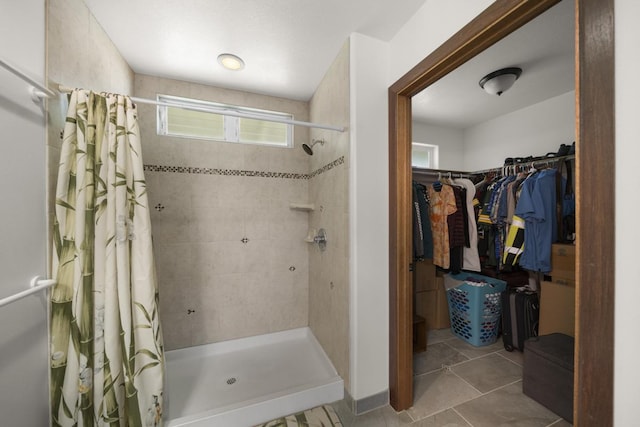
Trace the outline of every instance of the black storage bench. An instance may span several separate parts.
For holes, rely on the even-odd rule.
[[[525,343],[524,348],[523,377],[523,393],[543,405],[569,422],[573,422],[573,391],[574,357],[574,338],[559,332],[547,335],[529,338]]]

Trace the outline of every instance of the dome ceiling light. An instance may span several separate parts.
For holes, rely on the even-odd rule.
[[[511,67],[498,70],[488,74],[479,81],[480,87],[485,90],[488,94],[501,96],[499,95],[508,90],[512,86],[522,73],[522,68]]]

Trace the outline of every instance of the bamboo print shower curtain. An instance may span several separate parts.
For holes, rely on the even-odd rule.
[[[54,426],[157,426],[162,424],[164,358],[157,306],[157,288],[153,261],[149,212],[144,177],[136,109],[128,97],[77,90],[71,93],[64,131],[56,195],[53,246],[53,274],[58,283],[51,293],[51,394],[52,422]]]

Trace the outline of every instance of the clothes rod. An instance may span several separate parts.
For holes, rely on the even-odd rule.
[[[475,174],[484,174],[494,172],[499,172],[503,173],[505,170],[529,168],[541,165],[547,165],[559,162],[564,161],[575,159],[575,155],[573,153],[572,155],[552,157],[547,157],[539,159],[521,163],[517,163],[510,165],[505,165],[500,167],[482,170],[473,172]]]
[[[412,174],[431,176],[448,178],[449,176],[454,179],[457,178],[469,178],[473,176],[473,174],[467,172],[455,171],[442,170],[432,169],[423,169],[414,167],[412,170]]]
[[[147,104],[159,106],[173,107],[196,111],[213,113],[228,116],[246,118],[265,121],[274,122],[292,125],[296,125],[305,127],[331,130],[341,132],[345,131],[344,127],[339,127],[294,120],[274,118],[266,118],[261,115],[256,115],[252,114],[226,110],[213,107],[200,107],[182,104],[178,102],[173,103],[161,102],[145,98],[131,97],[130,98],[134,103]],[[71,88],[59,85],[58,90],[64,93],[69,93],[74,90]]]
[[[6,61],[0,58],[0,65],[4,68],[32,86],[41,93],[36,92],[32,94],[41,99],[47,97],[55,96],[55,92],[49,89],[43,85],[39,83],[34,79],[29,76],[24,72],[20,70],[16,67],[10,64]]]
[[[33,294],[49,288],[57,284],[56,280],[48,279],[43,279],[37,275],[31,280],[29,289],[20,292],[6,298],[0,299],[0,307],[4,306]]]

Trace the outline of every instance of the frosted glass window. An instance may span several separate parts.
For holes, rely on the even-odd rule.
[[[198,100],[164,95],[158,95],[157,100],[163,103],[184,105],[190,108],[183,108],[168,106],[157,106],[157,114],[158,123],[157,130],[159,135],[173,136],[238,143],[243,143],[287,147],[293,147],[293,125],[259,119],[230,116],[206,111],[201,111],[197,109],[211,107],[216,109],[242,113],[248,113],[260,117],[293,120],[292,114],[229,105]]]
[[[412,145],[412,166],[421,168],[438,169],[438,147],[439,146],[435,145],[413,142]]]

